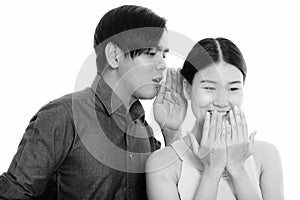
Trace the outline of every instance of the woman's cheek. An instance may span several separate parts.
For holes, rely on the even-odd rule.
[[[204,118],[206,113],[209,108],[210,103],[211,105],[212,100],[212,96],[211,94],[199,91],[194,96],[192,99],[192,108],[195,115],[198,119]]]
[[[243,94],[244,93],[240,92],[232,95],[230,95],[230,103],[232,106],[232,107],[234,106],[241,107],[243,102]]]

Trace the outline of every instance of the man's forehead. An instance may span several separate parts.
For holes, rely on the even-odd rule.
[[[165,50],[169,51],[168,44],[168,34],[166,30],[164,30],[164,31],[157,46],[158,49],[163,51],[167,51]]]

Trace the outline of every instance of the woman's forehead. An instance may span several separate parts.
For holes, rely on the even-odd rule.
[[[236,67],[230,64],[223,62],[221,62],[217,64],[212,64],[207,67],[196,74],[195,78],[201,80],[205,80],[224,81],[231,81],[234,79],[239,80],[243,80],[243,76],[240,70]]]

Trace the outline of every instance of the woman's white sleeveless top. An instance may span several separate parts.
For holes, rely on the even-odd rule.
[[[192,200],[196,192],[200,182],[201,176],[201,170],[202,172],[201,164],[189,147],[186,144],[182,138],[172,143],[171,146],[174,150],[182,162],[181,169],[181,174],[177,186],[179,195],[181,200]],[[234,192],[233,186],[228,175],[221,176],[221,178],[218,189],[217,200],[236,200]],[[245,167],[249,177],[251,181],[261,195],[259,184],[259,177],[257,168],[253,156],[250,156],[245,162]]]

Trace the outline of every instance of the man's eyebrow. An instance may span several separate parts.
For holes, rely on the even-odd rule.
[[[159,46],[157,48],[159,51],[168,52],[170,51],[169,48],[164,49],[163,47]]]
[[[200,83],[212,83],[216,84],[217,82],[216,81],[208,80],[201,80]]]

